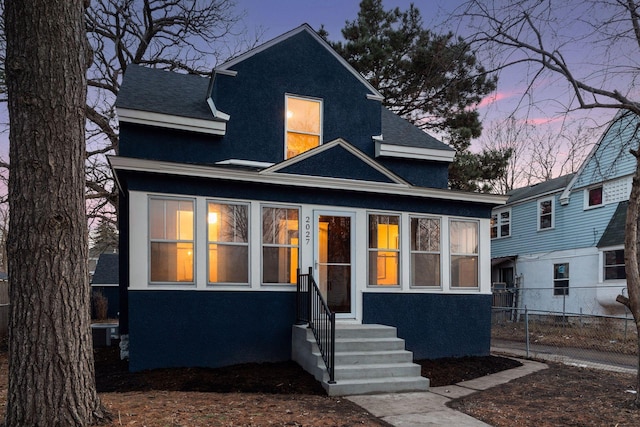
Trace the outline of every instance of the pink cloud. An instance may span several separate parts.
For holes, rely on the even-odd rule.
[[[560,121],[565,119],[562,117],[557,116],[555,117],[547,117],[533,118],[527,119],[524,121],[528,124],[533,125],[545,125],[553,123]]]
[[[480,103],[477,104],[477,107],[480,108],[485,107],[499,101],[510,97],[513,94],[506,92],[496,92],[482,99]]]

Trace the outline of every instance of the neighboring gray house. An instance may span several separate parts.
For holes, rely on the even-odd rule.
[[[119,255],[116,253],[104,253],[99,256],[91,282],[92,296],[100,292],[108,299],[108,307],[107,316],[111,319],[115,319],[119,317]],[[92,312],[94,316],[96,314]]]
[[[624,313],[624,307],[615,301],[617,295],[625,292],[626,280],[624,265],[624,223],[636,160],[629,152],[630,147],[637,148],[640,140],[637,126],[640,118],[627,111],[616,116],[577,172],[541,183],[511,191],[506,205],[493,210],[491,226],[492,280],[494,287],[515,286],[522,288],[518,304],[541,310],[596,314]]]

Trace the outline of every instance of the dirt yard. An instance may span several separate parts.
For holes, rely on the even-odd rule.
[[[348,400],[327,397],[320,386],[294,363],[264,364],[251,364],[219,369],[168,369],[129,374],[126,363],[118,360],[116,347],[96,351],[96,382],[103,403],[113,416],[110,426],[289,426],[388,426]],[[553,365],[549,369],[492,389],[452,402],[452,406],[496,426],[605,426],[640,426],[640,412],[630,405],[635,396],[625,391],[633,388],[634,380],[632,376]],[[445,385],[473,378],[514,366],[513,360],[497,357],[483,358],[447,359],[423,362],[423,375],[430,376],[433,386]],[[4,417],[7,387],[7,354],[0,350],[0,420]]]

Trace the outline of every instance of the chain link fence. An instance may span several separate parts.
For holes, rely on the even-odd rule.
[[[523,289],[503,287],[496,287],[493,293],[492,322],[492,347],[493,351],[528,357],[561,362],[567,364],[605,369],[622,372],[636,372],[638,364],[637,330],[630,312],[621,304],[614,301],[618,294],[626,295],[626,289],[618,287],[588,287],[580,288],[572,287],[559,293],[557,288],[545,288]]]
[[[0,342],[6,338],[8,334],[9,312],[9,285],[8,281],[4,281],[0,280]]]

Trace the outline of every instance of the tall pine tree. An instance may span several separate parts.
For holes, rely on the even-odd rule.
[[[473,154],[468,151],[471,139],[479,137],[482,127],[475,106],[496,87],[496,78],[488,75],[464,40],[451,34],[436,34],[424,28],[419,10],[413,4],[406,12],[399,9],[384,10],[381,0],[362,0],[357,19],[346,24],[342,31],[345,42],[331,42],[332,47],[385,96],[384,105],[424,130],[432,130],[446,133],[449,142],[458,154],[450,170],[450,188],[472,191],[491,191],[488,181],[504,174],[510,151]],[[329,36],[321,27],[320,33],[325,39]]]

